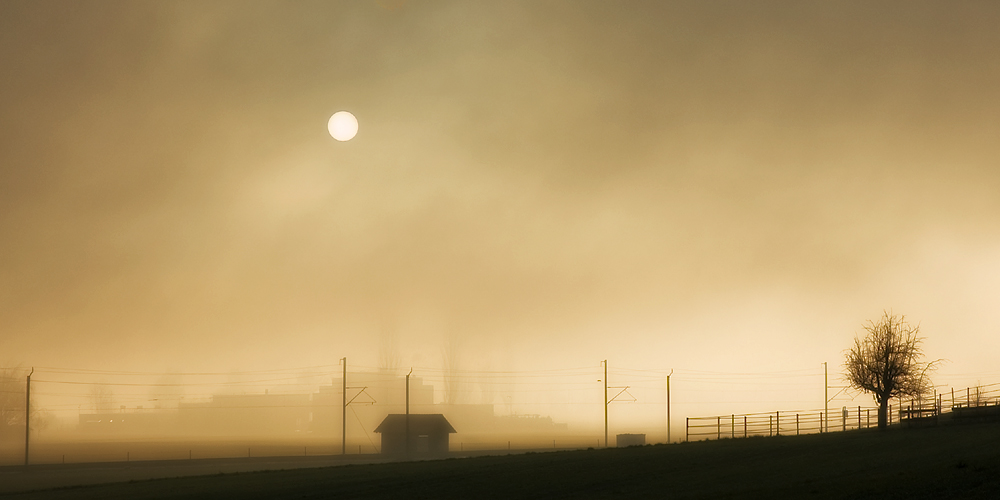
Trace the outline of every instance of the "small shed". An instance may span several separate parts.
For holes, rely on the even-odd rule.
[[[408,452],[413,455],[446,454],[449,450],[449,434],[457,432],[442,414],[389,414],[374,431],[381,434],[382,454],[404,454]],[[409,450],[407,450],[407,432],[409,436]]]
[[[645,434],[618,434],[616,437],[616,447],[641,446],[645,446]]]

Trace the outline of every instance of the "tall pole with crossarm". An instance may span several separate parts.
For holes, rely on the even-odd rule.
[[[407,458],[409,458],[410,454],[410,443],[409,400],[409,380],[412,373],[412,366],[406,377],[406,386],[405,409],[405,440],[406,445],[405,447]]]
[[[346,356],[341,360],[343,365],[342,388],[343,388],[342,395],[342,455],[346,455],[346,409],[347,405],[346,394],[346,377],[347,365]]]
[[[671,424],[670,420],[671,416],[670,401],[670,377],[673,372],[672,368],[670,372],[666,377],[666,399],[667,437],[667,443],[669,444],[671,441]]]
[[[604,446],[608,448],[608,391],[607,368],[607,360],[603,360],[602,362],[604,369],[604,375],[603,379],[604,385]]]
[[[24,464],[26,467],[29,463],[29,449],[30,427],[30,396],[31,384],[30,380],[33,373],[33,367],[27,376],[26,383],[26,395],[25,418],[25,447]]]
[[[828,379],[827,362],[824,362],[824,422],[821,428],[821,432],[829,432],[829,412],[828,405],[829,401],[828,392],[829,387],[828,384]]]

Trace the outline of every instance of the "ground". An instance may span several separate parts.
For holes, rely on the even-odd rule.
[[[5,499],[111,499],[198,498],[404,498],[413,499],[470,498],[868,498],[1000,498],[1000,424],[985,423],[913,429],[851,431],[819,435],[739,439],[641,447],[462,458],[433,461],[356,465],[152,480],[1,495]]]

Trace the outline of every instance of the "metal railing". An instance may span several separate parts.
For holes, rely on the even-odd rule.
[[[838,409],[819,409],[780,411],[692,417],[686,418],[685,440],[740,438],[759,436],[797,435],[871,428],[877,426],[878,408],[861,406],[845,407]],[[985,418],[995,416],[1000,417],[1000,383],[996,383],[932,394],[925,398],[899,399],[888,405],[887,417],[888,423],[909,425],[932,420],[936,422],[941,415],[952,413],[955,418]]]

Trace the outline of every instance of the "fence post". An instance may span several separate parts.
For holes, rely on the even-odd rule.
[[[820,425],[819,432],[822,433],[823,433],[824,425],[823,418],[824,420],[823,414],[824,413],[820,412],[819,417],[819,421]]]
[[[892,423],[892,406],[890,403],[888,406],[888,417],[887,415],[888,420],[888,424],[891,425]]]
[[[776,410],[775,421],[775,435],[780,435],[780,412]]]
[[[731,419],[731,438],[735,438],[735,416],[736,415],[732,414]]]
[[[866,424],[866,428],[870,428],[870,408],[868,409],[866,409],[866,417],[867,421]]]
[[[769,437],[773,436],[773,416],[769,415]]]
[[[861,427],[861,408],[859,404],[858,409],[858,415],[857,413],[858,421],[858,428],[860,431]]]
[[[747,429],[747,417],[748,416],[744,415],[744,436],[745,438],[748,436]]]
[[[721,439],[721,416],[717,417],[717,439]]]
[[[689,442],[689,422],[690,418],[686,416],[685,435],[685,442]]]
[[[800,431],[799,424],[799,414],[796,414],[796,435],[799,435]]]
[[[971,396],[971,391],[969,387],[967,387],[967,400],[966,405],[967,407],[971,407],[971,401],[970,394]]]

